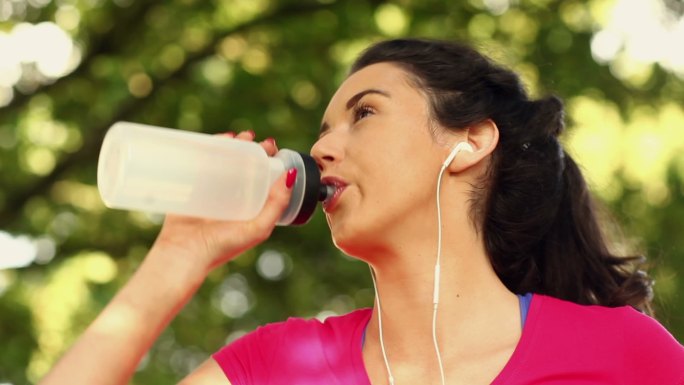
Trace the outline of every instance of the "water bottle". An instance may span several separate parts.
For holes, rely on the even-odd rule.
[[[274,157],[269,157],[263,148],[257,143],[226,137],[119,121],[109,129],[103,141],[98,162],[97,181],[100,194],[106,206],[112,208],[136,210],[154,213],[170,213],[196,217],[226,220],[248,220],[254,218],[264,206],[270,188],[276,179],[290,168],[297,168],[297,177],[293,186],[290,203],[277,224],[282,225],[296,225],[306,223],[313,213],[318,202],[332,196],[333,187],[321,184],[319,170],[314,160],[308,155],[285,149],[280,150]]]

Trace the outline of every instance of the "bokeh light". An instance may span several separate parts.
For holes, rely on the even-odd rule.
[[[26,236],[14,236],[4,231],[0,231],[0,260],[0,270],[4,269],[24,267],[30,265],[36,257],[37,253],[37,249],[34,243]]]
[[[77,67],[81,59],[81,50],[74,42],[68,33],[54,22],[42,22],[37,24],[23,23],[16,24],[9,32],[0,31],[0,107],[9,104],[14,96],[10,87],[17,86],[27,89],[32,89],[41,84],[46,84],[66,75]]]
[[[680,49],[684,38],[684,17],[669,12],[661,1],[627,0],[617,0],[612,8],[608,8],[605,17],[605,23],[592,39],[591,50],[595,59],[600,62],[611,62],[618,59],[620,53],[624,52],[627,59],[621,63],[622,69],[614,69],[614,74],[621,78],[629,77],[631,67],[640,68],[646,68],[644,64],[657,63],[684,79],[684,50]]]
[[[259,275],[268,280],[275,281],[285,278],[289,273],[291,269],[291,262],[290,257],[276,250],[266,250],[258,257],[256,266]]]

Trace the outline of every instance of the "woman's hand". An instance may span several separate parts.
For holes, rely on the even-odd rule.
[[[248,221],[225,221],[204,219],[173,215],[167,215],[153,249],[163,250],[164,258],[182,258],[182,261],[173,260],[174,263],[188,263],[195,267],[200,267],[207,273],[213,268],[231,260],[243,252],[255,246],[269,237],[273,230],[276,223],[287,206],[291,195],[291,187],[296,176],[296,169],[292,169],[280,177],[273,185],[263,208],[256,218]],[[268,138],[260,143],[269,156],[273,156],[278,151],[274,139]],[[254,141],[254,132],[247,131],[236,134],[223,134],[241,140]]]

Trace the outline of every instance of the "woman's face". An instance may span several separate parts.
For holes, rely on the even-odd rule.
[[[437,176],[449,144],[439,145],[430,132],[427,98],[410,81],[407,73],[395,64],[380,63],[368,66],[352,74],[340,87],[331,100],[324,115],[320,136],[311,151],[321,169],[324,182],[337,184],[335,197],[324,208],[335,244],[348,254],[356,256],[396,244],[398,237],[421,236],[414,232],[429,224],[434,234],[435,211],[434,206]]]

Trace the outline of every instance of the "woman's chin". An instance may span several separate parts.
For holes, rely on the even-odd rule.
[[[356,231],[342,231],[342,229],[339,229],[331,231],[333,242],[339,250],[352,257],[366,261],[372,260],[372,255],[376,254],[385,248],[380,243],[376,233]]]
[[[333,242],[336,247],[340,250],[349,255],[351,255],[348,250],[350,250],[350,247],[353,247],[355,237],[350,234],[342,229],[336,228],[331,227],[331,233]]]

